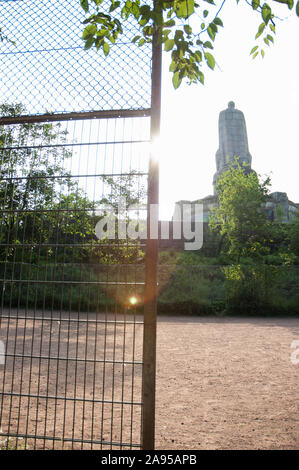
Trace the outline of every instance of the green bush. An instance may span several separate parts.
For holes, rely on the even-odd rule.
[[[274,266],[263,264],[254,264],[248,260],[246,264],[221,266],[209,265],[194,266],[186,264],[160,265],[158,279],[158,314],[195,315],[256,315],[260,316],[275,315],[299,315],[299,266]],[[128,307],[130,296],[137,296],[139,312],[142,312],[145,273],[144,265],[111,265],[66,263],[37,265],[26,263],[9,263],[0,263],[0,279],[6,279],[0,283],[1,306],[26,309],[60,310],[89,312],[108,311],[116,312]]]

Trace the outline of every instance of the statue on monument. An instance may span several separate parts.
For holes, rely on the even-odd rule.
[[[247,172],[251,171],[251,162],[252,158],[249,152],[246,125],[244,115],[240,110],[235,109],[235,102],[230,101],[226,110],[220,112],[218,128],[219,130],[219,147],[216,153],[216,166],[217,170],[213,180],[214,192],[216,195],[216,186],[218,178],[224,171],[228,169],[229,164],[234,161],[235,157],[239,157],[240,164],[245,164]]]

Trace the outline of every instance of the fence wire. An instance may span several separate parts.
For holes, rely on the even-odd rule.
[[[146,223],[148,213],[138,206],[146,202],[150,177],[149,152],[151,129],[152,52],[150,44],[140,48],[130,42],[137,33],[133,22],[128,22],[121,39],[112,47],[108,58],[92,49],[85,51],[82,39],[84,13],[78,0],[0,0],[1,35],[8,38],[0,43],[0,299],[0,449],[130,449],[142,447],[144,427],[143,372],[145,364],[144,341],[146,326],[144,320],[144,303],[146,282],[145,256],[146,244],[135,237],[120,236],[119,227],[127,224],[129,209],[132,205],[140,226]],[[115,238],[99,236],[96,226],[110,212],[114,221]],[[154,347],[153,338],[146,343]]]
[[[5,361],[0,366],[0,439],[2,448],[51,449],[63,448],[88,449],[137,448],[141,446],[143,317],[142,310],[145,277],[144,268],[144,247],[139,241],[98,239],[95,234],[95,226],[102,216],[104,203],[115,207],[121,195],[127,197],[128,201],[142,201],[146,196],[149,130],[149,118],[67,121],[55,123],[37,123],[2,126],[0,132],[1,173],[0,192],[1,211],[0,244],[0,286],[1,290],[0,341],[5,347]]]
[[[48,113],[86,112],[95,110],[144,109],[150,108],[151,96],[151,45],[145,45],[141,48],[131,43],[131,39],[137,34],[136,27],[133,21],[129,21],[120,40],[112,46],[108,57],[104,58],[103,54],[94,49],[84,50],[84,44],[82,39],[84,12],[78,0],[9,0],[0,2],[0,13],[2,34],[10,40],[0,43],[0,72],[1,76],[0,103],[23,103],[22,113],[33,115]],[[105,1],[101,6],[105,8]]]

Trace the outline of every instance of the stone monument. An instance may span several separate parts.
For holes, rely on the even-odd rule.
[[[216,172],[213,179],[214,194],[216,194],[216,186],[218,178],[224,171],[228,169],[229,164],[234,161],[235,157],[239,157],[240,163],[245,165],[245,171],[251,171],[251,164],[252,158],[249,152],[246,125],[243,113],[239,110],[235,109],[235,103],[230,101],[226,110],[220,112],[218,125],[219,135],[219,147],[216,153]]]
[[[216,189],[217,181],[221,174],[228,169],[229,165],[238,157],[241,164],[244,164],[244,171],[247,173],[254,171],[251,167],[252,158],[249,152],[246,125],[244,115],[240,110],[235,109],[234,101],[230,101],[226,110],[220,112],[218,124],[219,136],[219,147],[216,153],[216,172],[213,179],[214,194],[194,201],[189,201],[181,200],[176,203],[180,208],[181,214],[185,203],[191,205],[191,220],[195,222],[194,209],[194,205],[199,203],[203,204],[203,221],[208,223],[211,211],[218,206],[218,195]],[[299,205],[289,200],[286,192],[275,192],[268,195],[268,199],[265,205],[269,220],[273,221],[278,219],[287,224],[295,215],[299,210]]]

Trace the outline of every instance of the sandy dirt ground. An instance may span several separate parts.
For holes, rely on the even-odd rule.
[[[161,317],[158,322],[157,343],[156,449],[299,449],[299,364],[291,363],[292,342],[299,339],[299,319],[249,319],[170,317]],[[21,447],[25,444],[30,448],[91,448],[90,441],[123,442],[140,443],[141,362],[143,326],[137,321],[126,325],[113,323],[113,316],[106,326],[101,316],[91,318],[89,323],[84,322],[86,316],[81,314],[78,322],[63,315],[59,320],[54,316],[51,320],[33,321],[29,311],[28,318],[1,320],[1,339],[8,337],[7,349],[12,355],[7,357],[5,368],[0,365],[0,389],[5,391],[0,407],[2,432],[40,436],[40,439],[24,439],[18,442]],[[92,448],[112,448],[95,444]],[[55,436],[46,441],[42,436]]]
[[[291,364],[291,342],[299,339],[299,319],[279,319],[175,318],[160,318],[158,326],[157,417],[156,445],[158,449],[299,449],[299,364]]]

